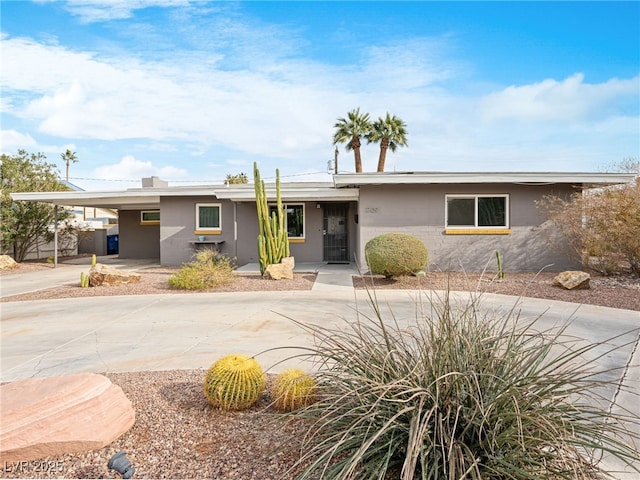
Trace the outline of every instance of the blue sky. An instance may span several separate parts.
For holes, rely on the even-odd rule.
[[[256,160],[264,178],[272,177],[277,167],[287,181],[330,181],[326,163],[333,158],[332,137],[336,120],[357,106],[375,119],[389,111],[406,121],[409,145],[387,156],[387,171],[601,171],[624,158],[640,156],[640,2],[210,2],[179,0],[77,0],[65,2],[41,0],[1,2],[1,152],[42,152],[64,172],[60,155],[67,147],[76,152],[80,162],[71,166],[71,181],[87,190],[137,187],[142,176],[157,175],[175,185],[222,182],[227,174],[250,173]],[[376,171],[378,145],[363,146],[364,171]],[[354,171],[353,154],[340,145],[339,170]]]

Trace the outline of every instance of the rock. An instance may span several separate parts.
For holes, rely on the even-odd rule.
[[[140,281],[141,275],[133,272],[129,272],[117,269],[117,268],[102,264],[97,264],[90,268],[89,275],[89,280],[90,286],[107,286],[127,284],[132,283],[136,283]]]
[[[272,279],[276,280],[283,279],[293,279],[293,272],[295,264],[294,257],[284,257],[281,261],[281,263],[268,265],[266,271],[265,269],[264,277],[268,279]]]
[[[17,268],[19,267],[18,263],[15,262],[13,258],[8,255],[0,255],[0,270],[5,270]]]
[[[580,271],[565,271],[557,275],[553,280],[552,284],[568,290],[581,289],[590,289],[590,276],[588,273]]]
[[[14,381],[0,386],[0,414],[2,429],[0,436],[0,461],[5,462],[27,461],[51,456],[103,448],[131,428],[135,421],[135,414],[131,403],[119,386],[113,384],[107,377],[97,374],[76,374],[65,376]]]

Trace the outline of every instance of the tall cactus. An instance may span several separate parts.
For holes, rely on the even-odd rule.
[[[279,170],[276,168],[276,211],[270,215],[268,201],[264,181],[261,180],[260,174],[256,162],[254,162],[254,183],[259,229],[259,234],[257,238],[258,246],[260,269],[262,275],[269,264],[281,263],[282,258],[290,256],[288,236],[286,221],[286,212],[281,199]]]

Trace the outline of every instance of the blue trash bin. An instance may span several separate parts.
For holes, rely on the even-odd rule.
[[[119,235],[115,234],[116,235],[107,235],[107,253],[108,255],[117,254],[119,253]]]

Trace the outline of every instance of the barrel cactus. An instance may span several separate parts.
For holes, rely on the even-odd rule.
[[[376,274],[381,274],[388,278],[398,276],[414,274],[425,269],[427,265],[428,257],[428,253],[426,248],[422,241],[413,235],[402,233],[387,233],[376,237],[367,242],[365,249],[365,256],[371,273]]]
[[[282,412],[289,412],[310,404],[314,401],[316,385],[316,381],[309,375],[303,371],[298,369],[287,369],[276,377],[270,388],[270,392],[276,409]]]
[[[203,388],[205,395],[212,406],[228,410],[241,410],[249,408],[255,404],[259,399],[266,386],[266,379],[263,369],[254,358],[239,354],[232,354],[223,357],[216,361],[209,369],[205,377]]]

